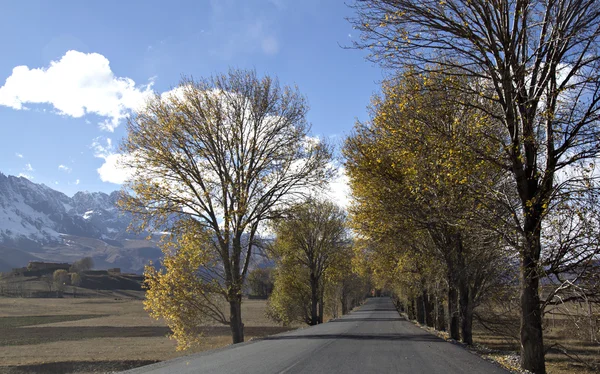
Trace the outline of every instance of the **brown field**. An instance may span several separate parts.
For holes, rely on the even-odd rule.
[[[118,371],[169,359],[196,352],[222,347],[231,343],[229,328],[225,326],[207,326],[203,328],[204,340],[198,348],[184,352],[176,352],[175,343],[167,337],[169,330],[162,322],[151,319],[143,309],[142,300],[101,297],[97,298],[0,298],[0,373],[88,373]],[[273,323],[264,316],[266,302],[262,300],[245,300],[243,307],[246,340],[290,330]]]
[[[598,325],[590,325],[589,318],[584,318],[585,313],[578,304],[572,304],[563,308],[548,309],[544,322],[544,343],[547,348],[546,361],[547,370],[549,374],[590,374],[600,372],[600,342],[593,339],[592,329],[598,329]],[[479,323],[474,323],[474,342],[492,351],[485,353],[492,358],[502,361],[512,353],[519,353],[519,321],[517,313],[509,313],[502,316],[493,326],[494,332],[487,330]],[[598,310],[594,310],[597,319],[599,315]],[[568,310],[568,314],[559,312]]]

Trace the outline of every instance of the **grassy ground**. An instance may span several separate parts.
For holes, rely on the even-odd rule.
[[[144,310],[141,300],[104,298],[80,298],[46,299],[24,298],[0,298],[0,373],[84,373],[117,371],[177,357],[182,355],[221,347],[231,343],[229,327],[224,326],[207,326],[203,328],[204,337],[202,345],[184,353],[175,351],[176,344],[166,336],[170,330],[161,322],[151,319]],[[288,330],[275,324],[265,317],[265,300],[245,300],[243,307],[246,340]]]

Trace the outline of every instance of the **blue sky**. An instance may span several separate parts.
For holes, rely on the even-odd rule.
[[[164,92],[177,85],[182,75],[200,77],[226,71],[230,67],[256,69],[258,73],[278,76],[282,84],[297,85],[310,103],[309,119],[313,135],[330,138],[338,146],[351,131],[356,118],[363,120],[367,118],[366,106],[383,76],[380,69],[364,60],[364,51],[342,49],[358,36],[344,17],[352,16],[352,10],[341,1],[293,0],[134,1],[21,1],[3,2],[0,14],[0,44],[2,51],[0,62],[0,172],[11,175],[25,175],[35,182],[44,184],[71,195],[80,190],[109,192],[119,188],[120,175],[111,169],[111,161],[125,132],[125,118],[149,90]]]

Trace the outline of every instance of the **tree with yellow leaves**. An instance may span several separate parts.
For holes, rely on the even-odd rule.
[[[172,338],[177,340],[177,350],[186,350],[201,340],[197,328],[203,324],[213,322],[229,324],[229,320],[223,308],[227,301],[227,289],[224,282],[224,275],[218,259],[219,255],[218,247],[213,238],[212,233],[195,220],[190,218],[178,221],[170,240],[163,240],[162,247],[164,257],[158,269],[151,264],[146,266],[144,288],[147,289],[144,304],[145,308],[153,318],[163,318],[172,332]]]
[[[57,297],[62,297],[64,291],[66,287],[66,285],[69,279],[69,276],[67,271],[63,269],[57,269],[59,270],[55,270],[53,274],[53,278],[54,286],[57,292]]]
[[[488,202],[486,190],[503,180],[503,172],[462,146],[461,140],[477,123],[489,120],[468,107],[455,104],[448,96],[461,94],[452,87],[467,83],[438,74],[419,75],[407,73],[385,83],[383,87],[383,97],[374,97],[373,120],[368,124],[357,124],[355,135],[347,139],[344,151],[347,161],[346,165],[355,202],[350,209],[353,227],[365,237],[375,242],[372,249],[383,263],[380,273],[397,274],[411,285],[411,295],[426,301],[433,286],[424,281],[432,271],[440,275],[440,263],[444,266],[451,338],[459,338],[459,323],[463,341],[471,345],[473,310],[483,293],[483,288],[496,274],[494,268],[504,252],[494,250],[499,248],[499,235],[493,230],[473,224],[485,216],[487,221],[506,216],[506,211]],[[493,144],[481,138],[478,143],[493,152]],[[424,318],[430,315],[429,306],[424,305]],[[414,263],[413,258],[421,258],[419,263]]]
[[[346,223],[346,212],[332,202],[310,199],[293,207],[284,218],[276,221],[273,228],[276,236],[275,241],[271,247],[271,251],[277,262],[274,290],[270,300],[271,315],[284,322],[299,320],[311,325],[323,323],[323,319],[326,288],[335,285],[336,268],[342,268],[345,262],[349,263],[351,258],[350,243]]]
[[[269,77],[258,77],[254,71],[231,70],[226,74],[200,80],[184,79],[178,87],[168,93],[155,96],[128,121],[128,134],[122,146],[125,156],[121,164],[132,172],[122,199],[121,206],[135,216],[139,228],[150,228],[173,232],[173,242],[165,244],[164,271],[148,269],[149,290],[155,298],[146,304],[155,316],[162,316],[170,321],[176,337],[186,335],[189,330],[186,324],[201,321],[200,315],[206,310],[212,316],[218,303],[214,299],[218,293],[229,305],[229,314],[217,313],[218,319],[230,325],[233,343],[243,342],[244,338],[241,310],[242,290],[261,224],[274,217],[312,187],[321,185],[329,176],[328,164],[332,153],[326,144],[308,136],[309,126],[306,120],[307,105],[297,89],[280,86],[277,80]],[[200,314],[191,312],[182,299],[195,298],[197,302],[207,302],[197,308]],[[208,268],[207,264],[220,274],[205,280],[197,266]],[[217,282],[222,291],[215,292]]]

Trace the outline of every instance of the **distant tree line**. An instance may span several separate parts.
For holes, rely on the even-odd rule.
[[[82,273],[93,268],[94,264],[92,257],[85,257],[71,264],[65,263],[37,262],[32,262],[26,267],[14,269],[3,277],[4,281],[0,285],[0,295],[8,296],[29,297],[62,297],[67,286],[71,286],[73,297],[76,297],[76,287],[80,286],[82,282]],[[47,286],[47,292],[37,291],[31,290],[30,287],[24,287],[23,276],[28,277],[38,277],[39,281]]]

